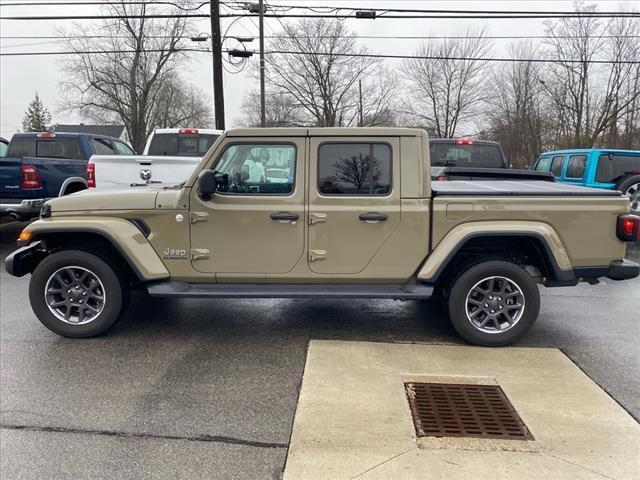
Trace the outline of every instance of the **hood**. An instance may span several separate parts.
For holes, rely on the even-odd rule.
[[[142,210],[155,208],[155,200],[159,190],[160,189],[148,187],[141,187],[139,188],[113,189],[89,189],[61,197],[50,200],[47,203],[51,206],[52,212],[96,210]]]

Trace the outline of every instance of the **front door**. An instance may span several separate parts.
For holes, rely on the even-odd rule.
[[[217,171],[220,179],[217,193],[209,200],[203,200],[198,194],[196,184],[191,195],[191,233],[192,259],[194,270],[205,273],[216,273],[220,279],[231,278],[238,274],[243,277],[261,279],[266,274],[280,274],[289,272],[304,254],[305,198],[304,186],[305,170],[304,160],[305,150],[305,138],[283,141],[272,141],[268,138],[243,138],[228,138],[227,143],[218,148],[219,152],[208,167]]]
[[[397,158],[399,154],[399,143],[397,138],[343,138],[338,142],[314,138],[310,139],[309,200],[309,247],[308,258],[310,270],[316,273],[337,275],[361,273],[400,223],[400,173]]]

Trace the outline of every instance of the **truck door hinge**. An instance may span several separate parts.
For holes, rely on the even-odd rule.
[[[325,259],[327,254],[328,253],[324,250],[311,250],[309,253],[308,258],[309,262],[311,262]]]
[[[210,259],[210,250],[206,249],[191,249],[190,253],[191,255],[191,260],[194,261],[206,259]]]
[[[319,223],[325,223],[327,220],[327,214],[323,213],[311,213],[309,217],[309,224],[312,225]]]
[[[192,224],[203,221],[207,221],[208,219],[209,214],[205,212],[191,212],[190,215],[190,223]]]

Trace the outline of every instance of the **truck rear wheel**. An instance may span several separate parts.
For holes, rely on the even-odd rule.
[[[128,294],[120,275],[102,258],[96,254],[81,250],[63,250],[52,254],[41,261],[32,273],[29,288],[29,296],[32,309],[40,321],[53,332],[66,337],[80,338],[100,335],[114,325],[120,316]]]
[[[506,346],[522,338],[533,325],[538,316],[540,303],[539,292],[536,284],[528,272],[518,265],[508,261],[498,260],[491,260],[476,264],[467,269],[453,281],[448,301],[449,316],[453,326],[460,336],[472,344],[484,346]]]
[[[633,175],[625,177],[618,182],[615,188],[620,191],[630,199],[630,211],[635,214],[640,214],[640,175]]]

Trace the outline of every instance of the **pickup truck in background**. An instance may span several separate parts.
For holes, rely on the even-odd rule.
[[[460,180],[533,180],[554,181],[553,176],[546,172],[540,172],[529,170],[510,169],[507,159],[500,144],[492,141],[465,139],[430,139],[430,153],[432,161],[431,174],[433,181]]]
[[[436,294],[446,300],[450,319],[457,332],[470,343],[491,346],[507,345],[520,339],[534,324],[541,304],[538,285],[569,286],[584,281],[595,283],[603,276],[617,281],[639,276],[640,266],[625,259],[626,244],[639,238],[640,217],[629,214],[629,200],[616,191],[537,181],[431,182],[429,144],[426,131],[398,128],[267,128],[228,130],[218,139],[187,180],[180,185],[108,191],[90,190],[46,202],[40,218],[21,231],[20,248],[5,259],[6,270],[15,277],[31,273],[28,296],[36,316],[48,329],[67,337],[87,337],[104,333],[124,314],[132,284],[146,288],[151,296],[210,298],[345,298],[421,300]],[[278,160],[278,176],[267,173],[261,159]]]
[[[558,182],[589,187],[616,190],[620,191],[629,198],[632,213],[640,214],[640,150],[592,149],[569,149],[571,150],[552,151],[543,153],[536,162],[533,169],[540,172],[549,173],[555,177]]]
[[[6,156],[0,158],[0,214],[10,216],[15,219],[27,219],[37,215],[45,200],[73,193],[87,188],[86,170],[88,160],[92,155],[109,153],[114,155],[133,154],[131,147],[121,140],[100,135],[73,133],[43,133],[15,133],[8,146]]]
[[[154,183],[161,183],[168,184],[181,182],[186,179],[222,132],[218,130],[189,128],[187,129],[157,129],[149,136],[143,155],[124,156],[102,155],[94,155],[87,166],[87,177],[89,181],[89,188],[115,188],[133,186],[142,186]]]

